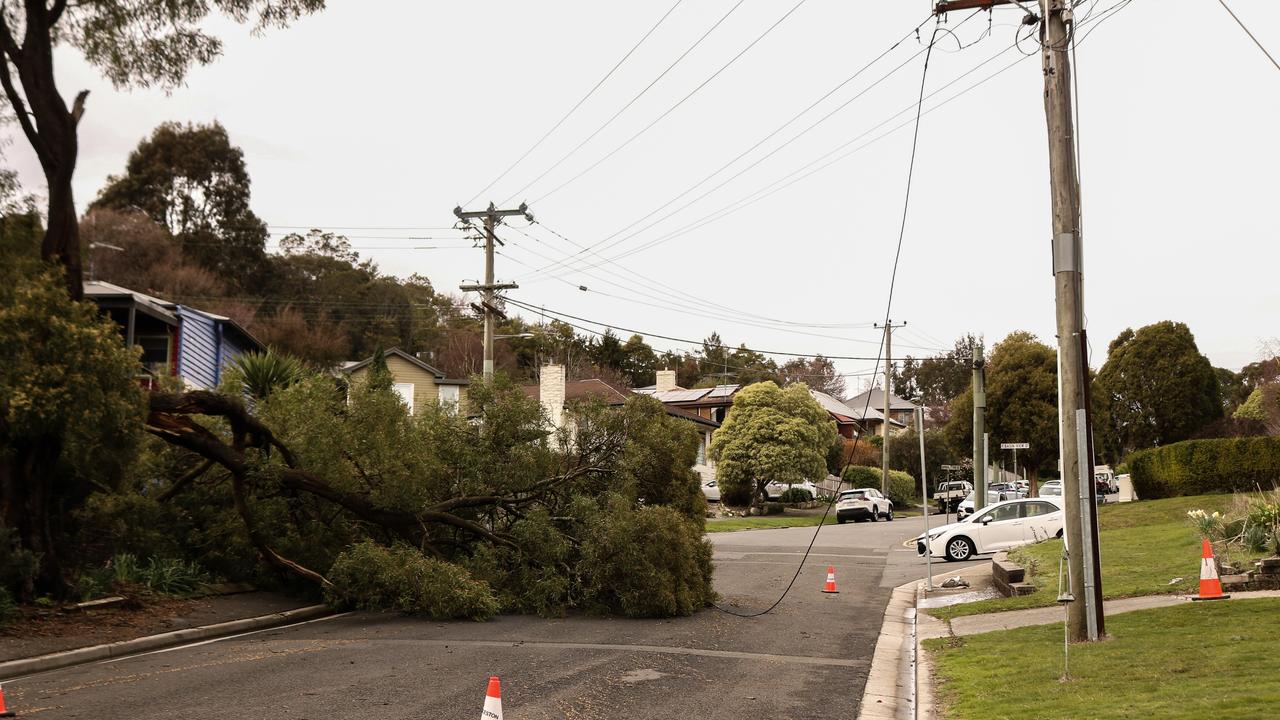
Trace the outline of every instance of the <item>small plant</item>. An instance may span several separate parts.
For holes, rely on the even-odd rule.
[[[792,487],[784,491],[779,498],[782,503],[801,503],[813,500],[813,494],[808,490],[804,488],[798,488]]]
[[[110,562],[111,578],[116,585],[140,585],[159,593],[175,595],[188,595],[197,591],[211,580],[208,573],[195,562],[173,559],[149,558],[144,562],[140,562],[136,556],[128,553],[117,554]]]
[[[1210,514],[1201,509],[1195,509],[1187,512],[1187,516],[1202,537],[1214,541],[1222,540],[1224,527],[1223,516],[1218,510]]]

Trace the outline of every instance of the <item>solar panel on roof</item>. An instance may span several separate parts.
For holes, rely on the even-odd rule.
[[[664,402],[689,402],[697,400],[702,397],[707,393],[707,389],[697,389],[693,390],[671,391],[658,397]]]

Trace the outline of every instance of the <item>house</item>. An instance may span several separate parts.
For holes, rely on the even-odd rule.
[[[445,374],[414,355],[396,348],[392,348],[384,352],[387,367],[393,378],[394,388],[413,414],[420,414],[423,408],[433,404],[452,404],[456,406],[466,406],[469,380],[446,378]],[[371,356],[363,360],[344,363],[341,369],[353,379],[366,376],[375,357]]]
[[[557,429],[565,425],[565,408],[577,401],[598,400],[609,406],[622,406],[632,394],[654,394],[631,390],[624,386],[598,378],[570,381],[566,381],[564,367],[560,365],[545,365],[541,370],[539,384],[527,385],[522,388],[529,397],[538,399],[552,425]],[[668,416],[682,419],[692,423],[699,433],[698,455],[693,468],[705,482],[715,479],[715,466],[709,455],[711,435],[721,424],[682,407],[664,403],[664,407]]]
[[[882,420],[876,426],[874,433],[880,435],[884,434],[883,412],[884,406],[884,394],[880,388],[876,387],[843,401],[845,405],[860,414],[864,408],[877,410]],[[914,414],[919,406],[890,392],[889,426],[895,430],[914,426]],[[870,413],[867,419],[870,423]]]
[[[875,408],[853,407],[828,394],[810,388],[810,393],[836,423],[838,434],[847,439],[852,439],[864,433],[878,434],[884,423],[883,413]],[[891,427],[901,428],[901,423],[891,420]]]
[[[119,326],[128,346],[142,348],[143,383],[149,388],[156,377],[167,375],[176,376],[189,388],[212,389],[220,384],[226,364],[242,353],[265,350],[264,346],[245,329],[229,317],[210,313],[101,281],[89,281],[84,284],[84,295]]]
[[[637,389],[635,392],[651,396],[668,406],[680,408],[717,423],[723,423],[732,404],[734,395],[742,388],[741,384],[719,385],[709,388],[684,389],[676,384],[676,371],[660,370],[656,373],[656,385]]]

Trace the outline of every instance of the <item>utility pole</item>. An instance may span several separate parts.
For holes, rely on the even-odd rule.
[[[985,363],[982,346],[978,344],[975,348],[972,362],[973,414],[972,456],[974,475],[974,504],[975,512],[985,507],[987,499],[986,464],[986,456],[983,440],[986,434],[985,415],[986,405],[985,382]]]
[[[485,262],[484,283],[459,285],[464,292],[478,291],[482,292],[482,301],[480,305],[484,315],[483,364],[483,378],[487,381],[492,379],[494,372],[494,354],[495,318],[502,313],[495,303],[495,291],[518,288],[517,283],[494,283],[494,244],[504,244],[496,237],[495,230],[503,217],[521,215],[533,223],[533,216],[523,202],[517,209],[499,210],[490,202],[488,209],[481,211],[464,211],[459,207],[454,207],[454,215],[469,226],[471,219],[482,218],[485,247]]]
[[[896,326],[895,326],[890,318],[885,325],[875,324],[874,327],[883,329],[885,333],[884,342],[884,375],[883,408],[884,421],[882,425],[883,430],[882,457],[882,494],[888,496],[890,426],[892,363],[891,341],[893,329],[903,327],[908,323],[904,322]]]
[[[1068,635],[1072,641],[1095,641],[1105,634],[1096,522],[1092,522],[1094,494],[1091,421],[1087,401],[1088,370],[1083,322],[1081,211],[1073,110],[1070,52],[1075,28],[1070,0],[1036,0],[1040,14],[1037,18],[1025,0],[944,0],[936,5],[935,13],[1015,3],[1025,13],[1024,24],[1039,24],[1044,82],[1043,92],[1048,135],[1052,218],[1051,255],[1055,289],[1059,369],[1059,425],[1066,543],[1069,549],[1070,593],[1076,600],[1068,606]]]

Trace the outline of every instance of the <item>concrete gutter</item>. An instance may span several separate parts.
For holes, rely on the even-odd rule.
[[[859,720],[913,720],[915,711],[916,699],[916,588],[917,582],[913,581],[894,589],[884,614],[884,619],[874,652],[858,715]]]
[[[261,630],[319,618],[332,614],[332,610],[324,605],[313,605],[283,612],[180,630],[123,641],[80,648],[0,663],[0,681],[95,661],[125,656],[230,635]]]

